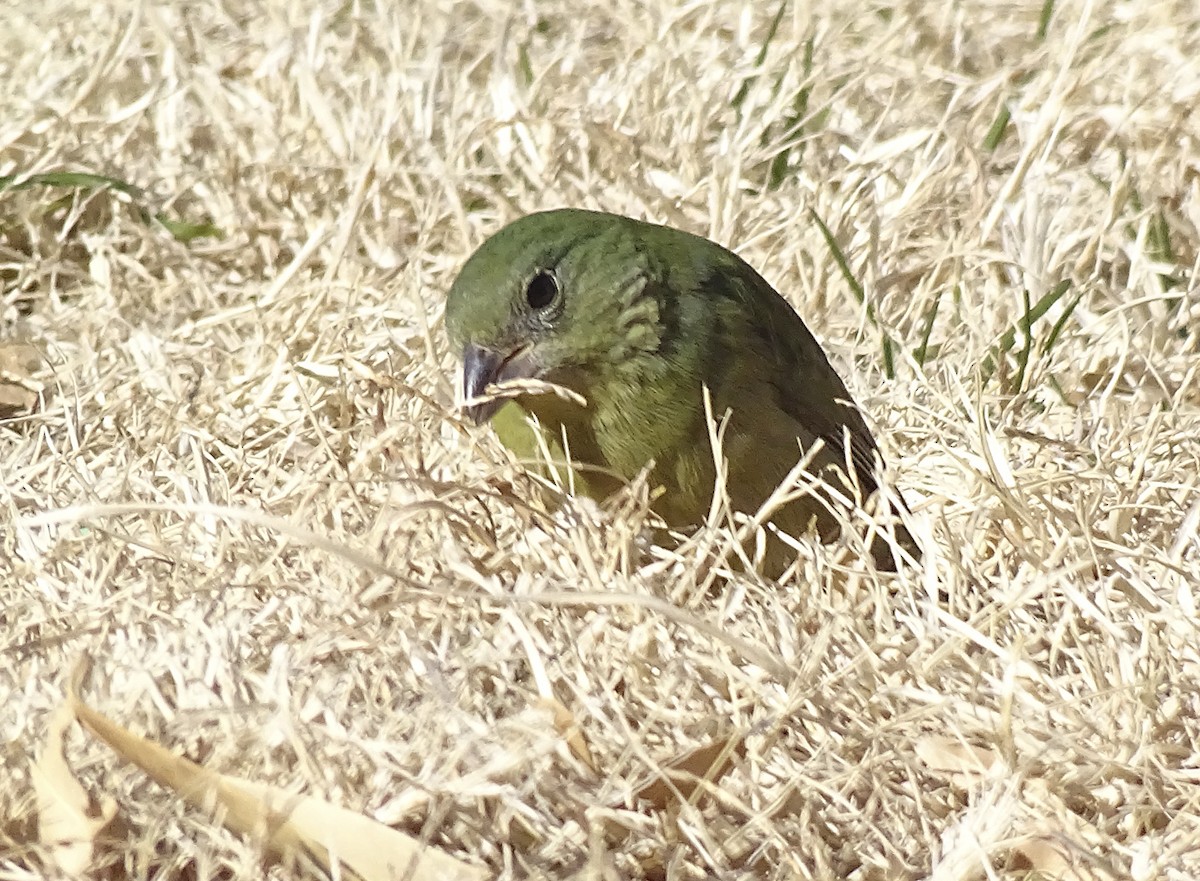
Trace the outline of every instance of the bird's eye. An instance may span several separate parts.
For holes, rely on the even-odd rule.
[[[535,310],[541,310],[553,303],[559,293],[559,286],[555,277],[551,272],[543,270],[534,275],[528,284],[526,291],[526,297],[528,305]]]

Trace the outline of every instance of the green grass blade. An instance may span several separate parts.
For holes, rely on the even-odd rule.
[[[894,343],[887,331],[881,326],[873,306],[867,299],[863,286],[855,277],[844,254],[832,232],[815,211],[810,208],[809,213],[821,232],[843,276],[860,304],[865,306],[866,315],[871,324],[880,332],[882,339],[882,352],[886,376],[890,379],[895,379],[895,350]]]
[[[1039,21],[1036,33],[1036,39],[1040,42],[1044,41],[1047,35],[1050,23],[1054,10],[1055,0],[1044,0],[1040,14]]]
[[[794,148],[798,154],[803,151],[803,141],[799,138],[804,131],[812,88],[812,75],[815,38],[810,36],[805,45],[804,67],[805,85],[799,89],[793,99],[791,111],[785,121],[783,141],[784,145],[772,159],[769,167],[767,187],[768,191],[777,190],[786,177],[789,164],[789,154]]]
[[[1043,341],[1039,353],[1047,356],[1056,342],[1067,322],[1081,301],[1085,292],[1081,290],[1068,304],[1053,326],[1050,332]]]
[[[1026,327],[1030,328],[1051,308],[1060,300],[1070,287],[1070,282],[1064,280],[1032,306],[1028,306],[1028,294],[1025,293],[1026,308],[1024,314],[1018,319],[1018,323],[1005,332],[990,350],[981,367],[983,381],[987,382],[993,376],[1001,358],[1011,350],[1015,344],[1018,330]]]
[[[919,347],[913,353],[914,359],[923,368],[931,351],[929,345],[933,329],[942,299],[942,293],[939,291],[937,296],[926,316],[924,329]]]
[[[771,43],[776,35],[784,13],[788,4],[788,0],[782,0],[771,22],[755,60],[753,68],[755,72],[745,78],[731,101],[731,106],[740,112],[741,107],[759,76],[758,72],[765,60]]]
[[[1024,343],[1017,357],[1018,367],[1017,374],[1013,389],[1016,393],[1020,393],[1023,389],[1033,345],[1032,320],[1030,316],[1031,304],[1030,294],[1027,288],[1022,288],[1022,295],[1024,310],[1021,320],[1021,329],[1024,334]]]
[[[1011,114],[1006,100],[985,136],[983,146],[986,151],[993,152],[999,144],[1003,137],[1011,118]]]
[[[983,140],[983,148],[988,152],[994,152],[1000,143],[1011,119],[1011,114],[1008,97],[1006,96],[1001,107]],[[1044,0],[1039,16],[1038,24],[1035,33],[1035,38],[1038,43],[1044,42],[1046,38],[1055,7],[1055,0]],[[1022,84],[1029,79],[1029,74],[1022,78]]]
[[[22,176],[18,175],[0,176],[0,191],[9,190],[17,191],[40,187],[71,190],[114,191],[128,197],[140,220],[147,224],[154,222],[161,224],[176,240],[187,243],[200,238],[224,238],[224,232],[218,227],[208,222],[194,223],[175,219],[163,212],[151,213],[144,205],[145,195],[143,190],[127,182],[107,176],[84,172],[59,171]]]

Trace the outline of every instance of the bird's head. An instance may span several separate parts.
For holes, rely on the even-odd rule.
[[[640,242],[639,229],[647,225],[612,215],[564,208],[526,216],[497,232],[470,257],[448,293],[445,318],[449,339],[463,360],[463,392],[467,400],[480,396],[489,384],[516,379],[540,379],[566,387],[588,398],[590,386],[639,352],[658,346],[661,304],[655,293],[650,264]],[[504,402],[498,400],[472,406],[467,413],[479,424],[489,419]]]

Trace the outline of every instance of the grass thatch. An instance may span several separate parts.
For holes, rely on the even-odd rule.
[[[9,4],[0,41],[0,357],[0,738],[0,878],[39,874],[29,762],[77,657],[97,661],[85,696],[106,715],[220,771],[299,789],[394,824],[506,877],[918,879],[1200,877],[1200,341],[1200,21],[1192,1],[827,4],[480,2],[322,3],[77,3]],[[445,292],[459,265],[487,234],[523,212],[560,205],[599,208],[674,224],[733,246],[779,287],[816,331],[877,428],[928,550],[924,572],[878,578],[823,547],[789,584],[709,577],[701,541],[671,553],[645,550],[637,491],[607,507],[547,499],[485,431],[468,430],[453,410],[453,361],[439,324]],[[103,857],[134,877],[221,878],[259,872],[259,852],[76,733],[69,756],[88,789],[116,797],[123,830]],[[655,809],[630,794],[672,756],[735,733],[744,737],[727,772],[686,802]],[[538,700],[553,695],[577,721],[600,773],[586,770]],[[93,174],[128,186],[42,176],[63,172]]]

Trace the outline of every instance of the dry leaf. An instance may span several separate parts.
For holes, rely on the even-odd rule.
[[[984,747],[974,747],[955,738],[930,735],[919,740],[914,747],[917,756],[931,773],[941,776],[958,788],[967,788],[977,785],[995,774],[1003,768],[1003,758],[997,750]]]
[[[1063,840],[1046,835],[1030,835],[1012,846],[1011,850],[1017,862],[1016,868],[1030,871],[1046,881],[1099,881],[1112,877],[1107,873],[1101,874],[1083,863],[1083,852],[1077,847],[1073,848]]]
[[[110,798],[104,798],[96,805],[73,775],[66,761],[64,746],[65,732],[76,719],[69,699],[56,710],[50,719],[45,740],[31,771],[37,801],[39,841],[46,847],[49,858],[55,867],[68,876],[82,875],[91,867],[96,836],[116,815],[116,803]]]
[[[1022,789],[1022,799],[1025,805],[1024,817],[1017,830],[1022,834],[1012,846],[1013,855],[1045,878],[1066,881],[1111,881],[1119,876],[1111,865],[1106,853],[1106,837],[1100,830],[1070,809],[1044,780],[1035,778],[1027,781]]]
[[[565,706],[555,699],[543,697],[539,701],[540,705],[550,710],[553,714],[553,723],[556,730],[563,737],[574,756],[594,772],[598,773],[597,767],[586,740],[583,735],[579,722]]]
[[[744,734],[736,734],[690,751],[663,764],[663,774],[655,776],[638,788],[635,793],[636,798],[648,801],[658,810],[665,810],[669,806],[678,803],[679,799],[690,800],[704,781],[714,782],[724,775],[731,767],[735,756],[744,757]]]
[[[11,418],[29,413],[35,407],[43,386],[31,377],[42,361],[38,349],[23,343],[7,342],[0,345],[0,418]]]
[[[293,366],[297,373],[326,382],[332,382],[338,379],[340,372],[339,365],[309,360],[297,361]]]
[[[407,881],[481,881],[491,876],[485,869],[465,863],[370,818],[311,797],[211,771],[117,725],[74,697],[73,710],[81,722],[118,754],[194,805],[218,812],[225,826],[240,834],[257,837],[271,854],[284,861],[305,855],[326,870],[366,881],[403,878]]]
[[[1022,778],[1014,774],[1005,779],[995,772],[1002,767],[997,757],[990,782],[977,775],[980,762],[986,762],[987,752],[967,747],[960,752],[951,748],[963,744],[931,736],[922,743],[926,753],[937,749],[932,758],[955,771],[962,769],[980,784],[970,807],[960,812],[942,834],[943,849],[930,877],[938,881],[982,877],[982,865],[1003,865],[1020,875],[1051,881],[1114,881],[1122,876],[1115,867],[1109,841],[1102,832],[1069,809],[1062,799],[1039,778]]]

